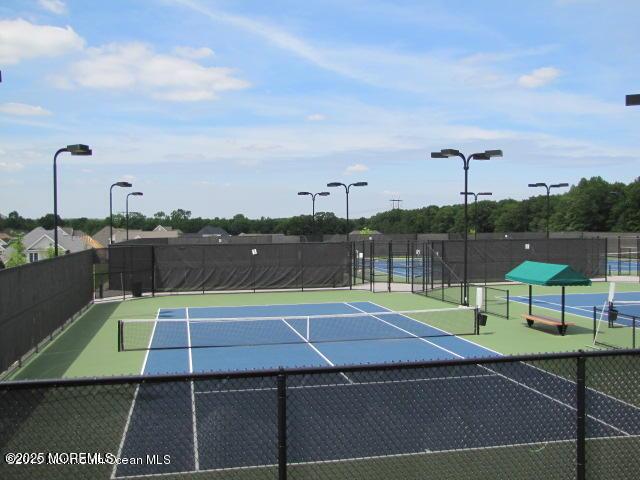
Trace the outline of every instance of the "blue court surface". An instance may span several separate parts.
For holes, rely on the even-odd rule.
[[[575,293],[565,295],[565,312],[591,319],[593,318],[593,307],[600,309],[607,309],[608,293]],[[640,318],[640,292],[619,292],[615,294],[614,304],[620,313],[617,323],[630,325],[631,321],[625,317],[635,316]],[[534,307],[560,312],[562,299],[560,295],[534,295],[532,301]],[[511,301],[528,304],[528,296],[511,296]]]
[[[622,275],[638,275],[640,265],[636,259],[623,259],[621,260],[609,258],[607,261],[607,272],[613,275],[617,274]]]
[[[401,455],[427,455],[454,450],[504,448],[535,444],[576,442],[575,382],[528,364],[517,363],[341,373],[289,374],[287,382],[288,465],[384,458]],[[277,462],[277,392],[274,376],[141,384],[136,390],[119,448],[120,457],[141,457],[148,453],[171,454],[170,465],[121,465],[114,467],[113,478],[219,471],[233,476],[233,470],[273,469]],[[500,355],[462,337],[448,336],[422,338],[430,327],[399,314],[390,314],[384,327],[412,332],[420,337],[312,344],[306,343],[258,346],[149,350],[142,373],[190,372],[390,362]],[[160,319],[188,319],[332,314],[361,312],[380,313],[387,309],[369,302],[167,309],[157,312]],[[586,395],[590,406],[589,437],[614,439],[640,435],[640,409],[590,388]],[[185,324],[184,334],[193,342],[200,335]],[[162,338],[162,333],[156,330],[151,341]],[[510,404],[495,408],[508,397]],[[536,409],[533,415],[527,405]]]
[[[422,259],[415,259],[412,267],[411,263],[402,258],[400,259],[392,259],[391,268],[394,276],[410,278],[412,270],[413,268],[414,277],[423,277],[423,268]],[[387,258],[376,258],[373,263],[375,275],[388,275],[389,271],[389,264]],[[367,261],[364,266],[368,269],[371,261]]]

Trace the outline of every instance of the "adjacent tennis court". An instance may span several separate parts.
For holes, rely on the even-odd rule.
[[[606,307],[608,303],[608,293],[573,293],[565,295],[565,311],[571,314],[592,319],[593,315],[594,307],[601,309]],[[631,316],[635,316],[640,317],[640,292],[631,291],[633,292],[616,292],[614,304],[623,312]],[[537,308],[541,308],[560,312],[562,307],[562,299],[560,295],[535,295],[532,299],[532,305]],[[511,296],[510,299],[516,302],[528,304],[528,297],[524,296]],[[625,322],[621,317],[620,321]]]
[[[287,416],[290,442],[288,464],[298,466],[433,454],[455,450],[508,448],[531,444],[574,444],[576,436],[575,415],[576,385],[571,376],[563,376],[528,363],[469,365],[447,368],[406,370],[399,374],[386,371],[351,371],[312,375],[289,375]],[[484,357],[499,357],[497,353],[472,342],[473,336],[450,335],[450,330],[468,330],[466,309],[440,310],[445,320],[434,326],[413,318],[410,312],[398,313],[371,302],[321,303],[317,304],[176,308],[159,309],[156,321],[131,321],[119,333],[126,349],[146,348],[142,373],[193,372],[308,367],[343,366],[353,364]],[[156,384],[142,384],[137,388],[118,451],[121,457],[145,456],[155,448],[172,457],[171,464],[121,465],[113,468],[113,477],[206,471],[257,470],[274,468],[277,456],[274,442],[265,445],[264,438],[277,437],[277,423],[273,407],[278,389],[270,379],[256,378],[197,380],[180,384],[180,391],[163,392]],[[587,395],[591,409],[589,438],[629,438],[640,434],[640,409],[591,388]],[[505,397],[512,403],[501,410],[494,407]],[[529,415],[521,414],[528,404],[536,410]],[[171,411],[171,422],[162,417]],[[369,415],[363,419],[363,405]]]

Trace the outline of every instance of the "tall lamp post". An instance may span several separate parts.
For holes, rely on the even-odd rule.
[[[463,301],[464,305],[468,305],[468,192],[468,173],[471,160],[489,160],[494,157],[502,157],[503,153],[502,150],[487,150],[481,153],[474,153],[465,157],[459,150],[451,149],[443,149],[439,152],[431,152],[431,158],[443,158],[458,157],[463,160],[464,177],[465,179],[464,192],[464,256]]]
[[[129,209],[128,204],[130,195],[131,196],[143,196],[143,192],[133,192],[126,195],[126,240],[129,240]]]
[[[113,227],[112,208],[112,192],[114,187],[116,186],[125,188],[129,188],[132,187],[132,184],[128,182],[121,181],[119,182],[113,183],[110,187],[110,235],[108,244],[111,245],[113,241],[113,236],[112,231]]]
[[[348,185],[340,182],[332,182],[327,184],[327,187],[339,187],[341,186],[345,188],[346,196],[346,214],[347,232],[346,237],[348,243],[349,240],[350,231],[349,220],[349,195],[351,187],[363,187],[368,185],[368,182],[357,182],[349,184]]]
[[[59,154],[66,152],[76,156],[88,156],[92,155],[92,151],[87,145],[79,144],[74,144],[60,149],[55,153],[53,163],[53,184],[54,228],[54,257],[58,256],[58,225],[57,218],[58,220],[57,201],[57,158]]]
[[[312,200],[312,223],[314,232],[313,232],[315,235],[315,205],[316,197],[319,196],[329,196],[331,192],[325,192],[327,191],[313,193],[305,191],[298,192],[299,197],[300,196],[311,196]]]
[[[631,95],[626,95],[625,100],[625,105],[628,106],[640,106],[640,94],[629,94]]]
[[[315,222],[315,205],[316,197],[319,196],[329,196],[331,192],[326,192],[326,191],[314,193],[303,191],[298,193],[299,196],[305,196],[307,195],[312,197],[312,217]]]
[[[478,196],[492,196],[492,192],[481,192],[477,193],[471,192],[467,192],[467,194],[474,197],[474,218],[475,216],[474,224],[475,226],[474,239],[477,239],[477,232],[479,228],[478,219]],[[465,192],[460,192],[461,195],[465,195]]]
[[[570,185],[567,183],[561,183],[548,185],[542,181],[537,183],[531,183],[527,186],[531,188],[544,187],[546,190],[546,238],[549,238],[550,226],[550,193],[551,189],[556,188],[568,187]]]

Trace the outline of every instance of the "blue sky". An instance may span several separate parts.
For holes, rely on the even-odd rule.
[[[640,144],[640,108],[624,107],[624,94],[640,93],[639,10],[635,1],[543,0],[534,2],[486,1],[320,0],[316,1],[146,0],[89,1],[81,0],[4,0],[0,5],[0,193],[0,212],[39,216],[51,211],[52,153],[65,144],[86,143],[94,149],[94,157],[62,157],[59,162],[59,211],[63,217],[108,215],[108,185],[125,178],[146,196],[132,200],[132,208],[148,214],[184,207],[196,216],[285,216],[309,212],[311,200],[295,196],[298,190],[321,191],[329,181],[368,181],[370,186],[353,193],[351,216],[367,216],[390,208],[389,198],[402,198],[404,208],[458,202],[463,179],[460,159],[430,160],[429,151],[455,147],[465,152],[503,148],[504,158],[471,165],[470,190],[494,192],[494,198],[522,198],[530,194],[525,185],[530,181],[574,182],[598,174],[612,181],[631,181],[638,173],[637,151]],[[335,189],[330,197],[318,199],[318,209],[344,214],[344,194]],[[124,209],[124,192],[116,192],[115,210]]]

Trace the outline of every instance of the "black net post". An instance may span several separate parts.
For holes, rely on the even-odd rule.
[[[597,334],[597,307],[595,306],[593,306],[593,340],[595,343],[595,339]]]
[[[286,403],[287,397],[286,376],[282,368],[277,378],[277,405],[278,427],[278,480],[287,480],[287,420],[286,416],[287,402]]]
[[[587,419],[586,410],[586,364],[585,357],[579,356],[577,360],[576,397],[577,436],[576,453],[576,476],[577,480],[585,480],[586,476],[586,423]]]
[[[531,315],[532,313],[532,300],[533,292],[532,285],[529,285],[528,291],[529,289],[528,302],[528,314]]]

